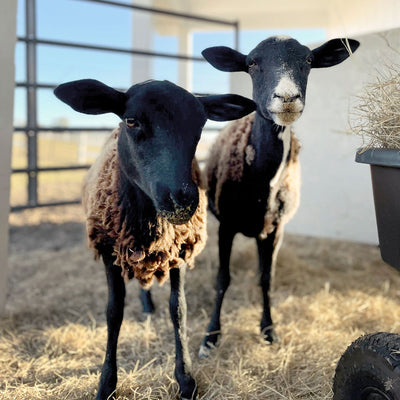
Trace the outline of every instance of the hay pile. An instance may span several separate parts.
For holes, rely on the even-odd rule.
[[[400,149],[400,66],[395,64],[386,67],[384,71],[380,72],[375,82],[368,84],[361,95],[357,97],[358,103],[354,108],[351,114],[350,126],[352,131],[363,138],[363,151],[372,148]]]
[[[382,263],[377,247],[346,242],[287,235],[279,256],[273,293],[273,315],[281,341],[280,345],[266,346],[258,332],[261,294],[257,287],[256,249],[253,242],[239,235],[235,240],[232,261],[232,285],[228,291],[222,313],[223,329],[222,343],[212,358],[199,361],[196,356],[211,310],[214,295],[213,282],[216,274],[217,256],[215,219],[210,217],[208,246],[197,261],[196,268],[187,274],[188,326],[194,373],[199,386],[199,400],[257,400],[332,399],[331,387],[335,366],[341,354],[354,339],[366,332],[385,331],[400,332],[400,274]],[[25,236],[33,247],[32,233],[36,227],[38,210],[33,211],[35,220],[29,223],[29,213],[13,215],[9,292],[6,317],[0,319],[0,399],[5,400],[88,400],[94,398],[104,354],[106,339],[106,325],[104,313],[107,289],[102,265],[93,261],[91,252],[76,241],[83,236],[74,210],[70,221],[67,217],[70,208],[56,209],[63,218],[51,217],[49,210],[43,210],[51,235],[36,234],[36,249],[24,251],[22,242]],[[157,310],[152,320],[143,321],[138,300],[139,289],[137,283],[130,282],[127,289],[126,310],[119,343],[119,369],[118,400],[168,400],[176,398],[177,385],[173,377],[174,357],[174,337],[168,311],[169,284],[153,290]],[[70,242],[61,234],[67,222],[77,224],[69,227]],[[55,245],[50,244],[53,236]]]

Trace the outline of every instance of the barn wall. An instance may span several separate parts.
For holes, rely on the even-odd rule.
[[[397,0],[350,0],[337,0],[329,2],[328,9],[328,17],[326,25],[328,37],[333,37],[358,34],[358,35],[385,30],[398,28],[400,25],[400,2]]]
[[[352,58],[337,66],[327,69],[316,69],[311,71],[308,85],[306,107],[303,115],[294,126],[296,133],[302,144],[301,158],[302,168],[302,187],[300,208],[293,220],[288,224],[287,231],[294,233],[325,237],[338,238],[370,243],[378,243],[369,169],[366,165],[355,164],[354,159],[356,150],[361,144],[360,138],[345,133],[348,129],[349,110],[356,100],[355,96],[361,92],[363,86],[377,75],[377,70],[381,70],[384,63],[400,62],[400,55],[389,48],[383,37],[390,42],[391,46],[400,50],[400,28],[377,34],[370,34],[356,38],[361,42],[361,46]],[[251,81],[242,73],[231,74],[232,91],[251,97]]]
[[[16,36],[16,14],[17,0],[2,0],[2,11],[0,14],[0,61],[1,69],[0,92],[0,189],[0,314],[4,311],[6,295],[8,244],[8,224],[10,181],[11,147],[13,128],[13,112],[14,78],[15,74],[14,63],[14,55]]]

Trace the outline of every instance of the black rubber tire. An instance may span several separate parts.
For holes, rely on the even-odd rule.
[[[363,336],[359,338],[351,344],[343,354],[337,365],[333,384],[334,400],[400,400],[400,335],[383,332]]]

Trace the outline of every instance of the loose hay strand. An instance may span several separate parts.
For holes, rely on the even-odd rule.
[[[396,149],[400,148],[400,66],[396,64],[387,65],[383,71],[378,71],[378,75],[375,81],[366,85],[362,94],[355,97],[358,101],[350,114],[350,126],[352,131],[357,135],[361,136],[363,143],[362,147],[363,151],[374,148]]]

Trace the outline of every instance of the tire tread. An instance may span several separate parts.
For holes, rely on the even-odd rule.
[[[386,332],[379,332],[362,336],[355,340],[344,352],[337,365],[333,384],[334,400],[356,400],[361,399],[361,391],[366,385],[369,380],[376,382],[371,386],[377,387],[393,400],[400,400],[400,335]],[[387,388],[385,382],[390,379],[393,384],[393,388]]]

